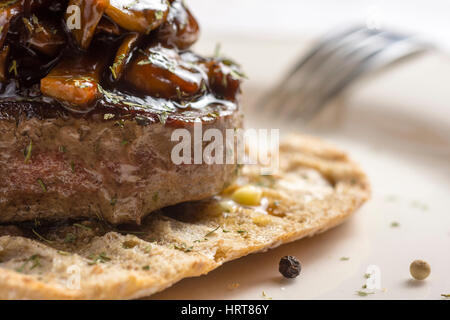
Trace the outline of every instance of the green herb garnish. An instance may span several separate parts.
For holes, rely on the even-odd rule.
[[[76,238],[76,236],[74,234],[70,233],[68,233],[65,238],[64,241],[64,243],[71,243],[75,242]]]
[[[158,113],[158,118],[161,124],[165,125],[168,117],[168,113],[164,111],[165,112],[163,112],[159,114]]]
[[[105,263],[111,261],[111,258],[107,257],[105,252],[101,252],[101,253],[97,255],[93,254],[88,257],[91,261],[87,264],[91,265],[94,265],[100,263]]]
[[[86,230],[92,230],[92,228],[84,225],[83,224],[75,223],[72,225]]]
[[[264,290],[263,292],[262,290],[262,297],[267,300],[272,300],[272,297],[269,297]]]
[[[51,241],[47,239],[42,236],[34,229],[32,229],[32,232],[42,241],[49,243],[53,243],[55,241]]]
[[[9,69],[8,70],[9,73],[14,73],[15,77],[18,77],[17,62],[16,60],[13,60]]]
[[[217,226],[215,229],[209,232],[205,235],[205,239],[206,238],[210,236],[216,232],[220,227],[221,226]]]
[[[176,249],[187,253],[192,251],[193,250],[193,246],[187,247],[188,246],[184,243],[180,244],[182,245],[174,245],[174,249]]]
[[[47,188],[43,181],[41,180],[43,179],[37,179],[37,181],[43,191],[43,192],[47,192]]]
[[[373,292],[357,291],[356,293],[358,296],[365,297],[371,294],[376,294]]]
[[[156,11],[155,14],[155,18],[156,20],[160,20],[164,18],[164,12],[162,11]]]
[[[31,159],[32,153],[32,141],[31,139],[29,144],[24,151],[25,158],[24,163],[29,163],[27,162]]]
[[[346,261],[350,260],[350,257],[342,257],[341,256],[340,261]]]
[[[19,0],[9,0],[2,4],[0,4],[0,8],[6,8],[16,3]]]
[[[41,266],[40,261],[40,257],[38,254],[34,254],[36,255],[33,255],[26,260],[25,261],[16,271],[22,273],[27,265],[31,262],[32,262],[32,264],[30,268],[30,270],[32,270],[37,267],[39,267]]]
[[[121,54],[117,59],[117,60],[113,65],[109,67],[111,71],[113,78],[116,79],[118,78],[117,73],[117,67],[122,64],[122,63],[126,56],[125,54]]]
[[[109,114],[104,114],[104,120],[109,120],[114,118],[116,116],[113,114],[111,114],[107,113]]]

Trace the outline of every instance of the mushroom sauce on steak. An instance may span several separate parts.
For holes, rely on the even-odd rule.
[[[172,148],[179,142],[171,142],[172,131],[183,128],[193,132],[194,124],[200,120],[204,130],[211,128],[219,129],[225,137],[225,130],[242,127],[242,118],[238,105],[242,73],[238,65],[224,57],[204,58],[189,50],[198,37],[199,25],[181,0],[62,0],[1,0],[0,5],[0,223],[26,221],[36,219],[52,220],[72,218],[100,218],[112,223],[140,222],[145,215],[155,210],[182,202],[204,199],[218,193],[235,178],[237,165],[174,164],[171,159]]]

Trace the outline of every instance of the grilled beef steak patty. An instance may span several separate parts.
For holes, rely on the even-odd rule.
[[[243,126],[238,104],[241,76],[238,65],[224,57],[202,58],[188,49],[198,38],[198,24],[181,0],[170,1],[94,0],[85,1],[11,0],[0,6],[0,223],[44,219],[49,220],[94,217],[114,223],[139,222],[145,215],[160,208],[186,201],[205,199],[218,193],[236,177],[237,165],[201,164],[174,164],[171,158],[172,148],[180,142],[170,140],[175,129],[186,129],[194,136],[194,124],[201,122],[203,131],[211,128],[218,129],[225,136],[226,129],[235,129]],[[79,6],[81,15],[80,28],[71,29],[68,6]]]

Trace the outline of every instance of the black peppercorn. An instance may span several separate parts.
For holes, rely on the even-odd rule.
[[[291,256],[286,256],[282,258],[281,259],[279,265],[279,272],[286,278],[291,278],[289,279],[295,278],[299,275],[301,271],[301,267],[300,263],[295,257]]]

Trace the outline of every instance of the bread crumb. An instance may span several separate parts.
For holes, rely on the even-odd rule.
[[[238,283],[232,283],[228,285],[228,289],[230,290],[234,290],[240,287],[240,284]]]

